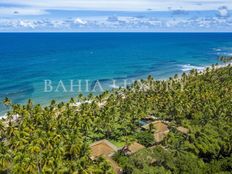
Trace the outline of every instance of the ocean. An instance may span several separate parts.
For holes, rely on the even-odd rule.
[[[36,103],[47,104],[53,99],[60,101],[67,101],[70,97],[77,96],[80,91],[86,94],[94,88],[97,95],[101,91],[122,85],[126,80],[130,81],[138,79],[145,78],[149,75],[153,75],[155,79],[165,79],[176,74],[180,74],[188,71],[193,68],[202,69],[207,66],[218,62],[218,55],[232,55],[232,33],[0,33],[0,101],[6,97],[10,98],[14,103],[25,103],[30,97]],[[6,108],[0,104],[0,114],[6,113]],[[102,87],[96,85],[98,81]],[[113,84],[112,78],[115,80]],[[74,85],[72,90],[71,85]]]

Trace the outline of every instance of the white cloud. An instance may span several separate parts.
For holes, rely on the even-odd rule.
[[[172,10],[172,14],[175,15],[184,15],[188,14],[188,12],[184,10]]]
[[[26,7],[28,8],[10,7],[8,8],[4,7],[0,7],[0,15],[3,16],[8,15],[6,16],[17,15],[41,15],[46,14],[48,13],[44,10],[35,8],[30,8]]]
[[[77,19],[74,19],[74,24],[86,25],[87,23],[88,22],[79,18],[75,18]]]
[[[67,22],[63,20],[49,20],[51,21],[46,21],[47,25],[52,26],[50,27],[59,28],[57,29],[62,28],[69,28],[70,26],[69,22]]]
[[[173,19],[174,20],[169,20],[166,22],[166,26],[169,27],[173,27],[177,26],[180,22],[180,21]]]
[[[36,24],[34,21],[22,20],[19,21],[19,26],[25,27],[28,28],[32,28],[32,29],[36,28],[37,25]]]
[[[107,19],[108,22],[118,22],[119,21],[118,17],[114,16],[109,16]]]
[[[200,26],[198,27],[208,28],[212,25],[214,21],[210,19],[204,18],[199,18],[195,20],[196,24],[194,24]]]
[[[32,20],[13,20],[5,19],[1,19],[0,22],[0,27],[12,27],[16,29],[21,28],[27,28],[34,29],[40,25],[38,21]]]
[[[126,16],[120,17],[114,16],[113,18],[111,17],[105,18],[105,20],[101,20],[95,21],[96,25],[102,28],[107,29],[115,29],[115,28],[123,30],[124,29],[137,30],[144,31],[144,29],[147,29],[151,31],[157,30],[162,31],[167,30],[184,31],[182,30],[188,31],[188,29],[200,30],[204,30],[205,31],[210,29],[215,30],[218,28],[228,27],[232,25],[232,23],[231,18],[224,19],[216,17],[208,18],[204,17],[188,18],[163,18],[145,17],[141,18]]]
[[[39,18],[18,19],[4,18],[0,18],[0,31],[10,31],[11,29],[14,31],[71,31],[135,31],[183,31],[187,31],[193,29],[190,31],[200,31],[198,30],[207,31],[216,31],[219,27],[223,31],[231,31],[232,21],[232,17],[223,18],[216,16],[206,17],[202,16],[196,17],[186,17],[179,16],[164,18],[149,16],[138,17],[126,15],[122,16],[115,16],[82,17],[70,18],[58,18],[54,19],[46,18],[43,19]]]
[[[221,6],[223,7],[219,7],[218,10],[218,15],[221,17],[228,17],[229,15],[229,11],[227,7],[225,6]],[[232,3],[232,2],[231,1],[231,3]]]
[[[113,10],[136,11],[145,11],[148,9],[152,9],[152,11],[168,11],[170,8],[180,10],[217,10],[219,6],[227,6],[228,8],[232,8],[231,0],[203,0],[205,1],[199,0],[180,0],[176,1],[172,0],[168,0],[162,1],[164,0],[50,0],[45,2],[40,0],[35,0],[31,1],[25,0],[1,0],[1,3],[25,5],[28,6],[44,9],[79,10],[105,10],[109,11]]]

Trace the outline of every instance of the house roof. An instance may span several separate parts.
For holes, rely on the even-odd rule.
[[[161,121],[155,121],[151,123],[143,126],[141,126],[145,129],[149,129],[149,125],[152,124],[153,124],[153,125],[155,129],[155,133],[162,132],[170,131],[169,130],[167,124],[166,124]]]
[[[158,121],[154,123],[154,125],[157,133],[158,132],[164,132],[169,130],[167,124],[160,122],[162,121]]]
[[[168,134],[169,130],[168,131],[162,132],[154,133],[154,136],[155,142],[159,143],[160,142],[164,139],[167,134]]]
[[[132,143],[128,148],[128,154],[132,154],[146,147],[144,147],[144,146],[136,142]]]
[[[116,174],[120,174],[122,173],[122,169],[111,157],[111,155],[115,153],[115,152],[119,149],[107,140],[104,139],[96,142],[90,145],[91,151],[91,159],[95,159],[96,158],[102,156],[107,160],[113,169]]]
[[[178,128],[177,126],[177,130],[185,134],[188,134],[189,130],[189,129],[179,126]]]
[[[106,140],[101,140],[99,141],[98,141],[90,145],[91,153],[91,158],[94,159],[101,156],[109,156],[118,150],[116,146],[113,145],[113,144]]]
[[[155,141],[159,143],[160,142],[161,142],[168,133],[169,132],[168,125],[160,120],[159,121],[155,121],[146,125],[142,126],[143,128],[148,130],[150,128],[150,124],[152,124],[153,125],[155,130],[154,135],[154,137]]]

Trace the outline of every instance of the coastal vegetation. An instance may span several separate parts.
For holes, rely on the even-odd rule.
[[[212,67],[200,72],[193,70],[188,74],[177,75],[165,81],[157,81],[151,76],[144,80],[137,81],[126,89],[122,88],[106,91],[96,97],[91,94],[87,96],[80,95],[76,98],[72,98],[67,103],[52,101],[49,106],[44,107],[29,100],[26,105],[13,104],[7,97],[3,102],[10,110],[5,118],[1,119],[0,124],[0,173],[97,173],[114,173],[107,160],[101,157],[95,160],[90,159],[90,144],[96,141],[104,139],[126,146],[136,141],[147,147],[129,156],[121,151],[115,154],[114,159],[123,169],[124,173],[142,173],[146,174],[155,173],[190,173],[194,174],[213,173],[231,173],[232,167],[232,67],[229,65],[221,68]],[[160,143],[152,139],[152,134],[155,130],[151,125],[148,130],[143,130],[138,122],[149,115],[153,115],[158,119],[168,123],[169,133]],[[177,130],[178,125],[184,127],[190,132],[184,133]],[[78,102],[83,104],[74,105]]]
[[[220,56],[219,59],[221,62],[226,63],[231,62],[232,60],[232,56]]]

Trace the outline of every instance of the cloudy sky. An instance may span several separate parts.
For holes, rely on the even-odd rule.
[[[29,31],[33,32],[44,31],[67,31],[75,31],[73,32],[85,31],[89,32],[94,31],[139,31],[137,32],[146,31],[150,32],[157,31],[162,32],[171,31],[175,32],[177,31],[184,32],[188,31],[205,32],[232,32],[232,0],[46,0],[0,0],[0,32],[23,31]]]

